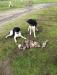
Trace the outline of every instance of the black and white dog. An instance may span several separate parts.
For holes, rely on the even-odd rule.
[[[19,37],[26,39],[26,38],[22,36],[21,31],[19,27],[15,27],[11,30],[10,31],[9,33],[6,37],[6,38],[10,36],[13,36],[14,37],[14,41],[17,42],[16,38]]]
[[[35,31],[37,30],[38,31],[37,27],[37,23],[35,19],[28,19],[27,22],[29,25],[28,29],[30,36],[33,30],[34,37],[36,37]]]

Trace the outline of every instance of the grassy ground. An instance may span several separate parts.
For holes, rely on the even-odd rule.
[[[0,1],[0,11],[3,10],[4,11],[5,10],[17,8],[24,7],[30,4],[27,0],[22,0],[24,1],[18,0],[11,0],[13,5],[14,6],[9,8],[9,1],[7,0],[8,1],[5,0],[4,1]],[[31,0],[31,1],[33,4],[37,3],[35,4],[40,3],[53,2],[57,2],[57,0]]]
[[[32,12],[28,15],[24,16],[20,19],[17,19],[16,21],[6,24],[6,26],[4,26],[1,30],[3,29],[4,30],[0,32],[0,61],[4,59],[10,55],[10,62],[12,73],[14,75],[57,75],[57,7],[51,7],[53,8],[48,8],[43,10]],[[32,34],[32,39],[39,41],[41,42],[39,43],[41,43],[47,39],[49,40],[48,44],[47,44],[46,48],[43,49],[41,48],[28,49],[23,52],[24,51],[19,52],[18,49],[15,48],[17,47],[13,40],[13,38],[4,39],[6,38],[4,38],[7,33],[7,31],[8,31],[14,27],[15,25],[16,27],[16,25],[21,27],[22,33],[24,36],[28,37],[27,26],[26,20],[29,18],[32,18],[36,19],[39,23],[39,27],[37,28],[39,28],[39,32],[38,33],[36,32],[37,37],[38,38],[34,39]],[[22,37],[21,39],[20,37],[18,40],[19,43],[23,41]]]
[[[57,2],[56,0],[31,0],[35,3],[41,3],[52,2]]]

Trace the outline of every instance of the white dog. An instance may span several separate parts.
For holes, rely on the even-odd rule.
[[[19,37],[26,39],[26,38],[22,36],[21,31],[19,27],[15,27],[11,30],[10,30],[9,34],[5,37],[8,38],[9,36],[13,36],[14,38],[15,44],[17,42],[16,38]]]
[[[27,22],[29,25],[28,29],[30,36],[33,30],[34,37],[36,37],[35,31],[37,30],[38,31],[37,27],[37,23],[36,20],[32,19],[28,19]]]

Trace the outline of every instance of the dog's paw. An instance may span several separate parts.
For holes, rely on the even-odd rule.
[[[33,37],[36,38],[36,36]]]
[[[26,40],[28,38],[23,38]]]

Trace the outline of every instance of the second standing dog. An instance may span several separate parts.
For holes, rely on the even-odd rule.
[[[37,27],[37,23],[36,20],[32,19],[28,19],[27,22],[29,25],[28,29],[30,36],[33,30],[33,34],[35,38],[36,36],[35,31],[37,30],[38,31]]]

